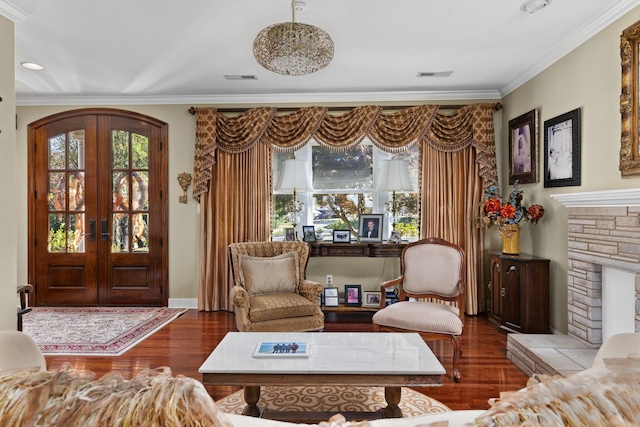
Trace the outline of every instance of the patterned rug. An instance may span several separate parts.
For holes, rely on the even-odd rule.
[[[34,307],[32,311],[23,316],[23,332],[33,338],[45,355],[119,356],[182,314],[187,309],[173,309],[161,307]]]
[[[386,406],[383,387],[350,387],[328,386],[296,386],[292,387],[276,386],[262,386],[258,405],[274,411],[319,411],[342,412],[371,412]],[[447,412],[451,409],[438,401],[404,386],[401,390],[401,400],[399,404],[405,418],[427,414]],[[243,389],[215,402],[217,406],[227,413],[241,414],[243,408],[246,404],[243,397]]]

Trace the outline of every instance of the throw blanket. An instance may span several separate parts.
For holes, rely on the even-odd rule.
[[[130,381],[124,380],[120,374],[110,373],[95,381],[95,373],[88,371],[76,371],[68,365],[55,372],[39,372],[34,369],[0,371],[0,426],[7,426],[163,426],[205,426],[226,427],[231,425],[225,415],[219,411],[203,385],[194,379],[182,376],[173,377],[169,368],[165,367],[142,372]]]

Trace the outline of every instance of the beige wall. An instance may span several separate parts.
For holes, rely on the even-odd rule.
[[[15,78],[14,24],[0,15],[0,96],[2,100],[0,104],[0,149],[2,153],[0,157],[0,168],[2,179],[2,187],[0,191],[4,202],[0,214],[2,242],[0,246],[0,269],[2,273],[0,281],[0,330],[16,330],[16,313],[17,257],[16,253],[17,239],[17,230],[13,225],[17,221],[18,209],[15,204],[16,196],[16,155],[15,124]]]
[[[521,235],[521,251],[551,259],[551,326],[555,331],[567,333],[567,210],[558,202],[548,196],[555,194],[639,187],[640,179],[622,179],[619,172],[620,124],[619,100],[621,91],[620,38],[622,30],[640,19],[640,7],[637,7],[534,78],[504,98],[503,102],[501,140],[508,141],[508,121],[533,109],[537,109],[539,116],[539,169],[541,177],[539,183],[522,185],[525,191],[525,203],[541,203],[545,208],[545,218],[537,225],[523,225]],[[582,126],[581,130],[582,152],[581,186],[553,188],[543,188],[543,125],[545,121],[577,108],[581,109]],[[501,183],[508,182],[508,166],[505,160],[501,163],[500,174]],[[508,159],[508,147],[506,142],[499,147],[503,159]]]

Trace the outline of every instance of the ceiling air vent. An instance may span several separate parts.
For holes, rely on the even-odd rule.
[[[419,72],[417,76],[418,77],[448,77],[454,72],[452,71],[442,71],[440,72]]]
[[[258,80],[257,76],[255,75],[224,75],[224,77],[228,80]]]

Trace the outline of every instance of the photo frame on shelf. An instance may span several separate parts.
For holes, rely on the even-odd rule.
[[[345,290],[344,295],[344,305],[347,306],[360,307],[362,303],[362,298],[361,285],[347,284],[344,287]]]
[[[350,243],[350,231],[348,230],[333,230],[333,243]]]
[[[581,119],[580,109],[578,108],[544,122],[544,187],[581,186]]]
[[[284,230],[285,235],[284,238],[285,241],[295,241],[296,239],[296,235],[295,228],[291,227],[286,227]]]
[[[365,242],[382,242],[383,230],[383,222],[384,214],[363,214],[359,216],[359,222],[358,233],[360,236],[360,241]]]
[[[537,110],[534,109],[516,118],[509,121],[509,184],[513,185],[516,180],[522,183],[538,183],[537,164]]]
[[[339,295],[337,287],[325,287],[323,291],[324,306],[329,307],[339,307]]]
[[[380,306],[381,296],[381,291],[364,291],[363,294],[362,307],[368,307],[377,308]]]
[[[316,242],[315,227],[313,226],[304,226],[302,227],[303,231],[303,241],[313,243],[311,242]]]

